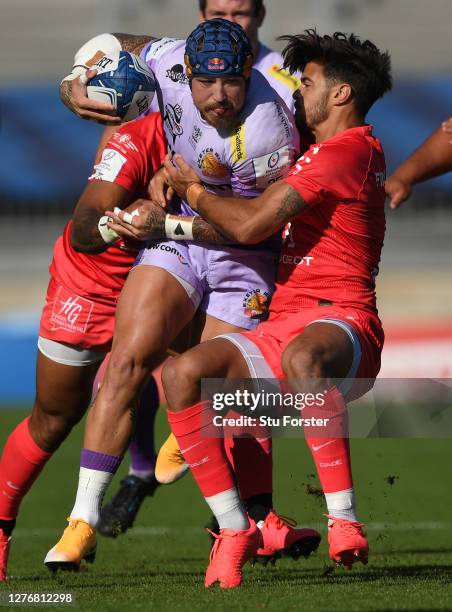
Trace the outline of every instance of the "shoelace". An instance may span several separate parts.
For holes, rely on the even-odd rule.
[[[89,528],[89,526],[86,522],[81,520],[82,519],[71,519],[69,516],[67,519],[69,522],[69,528],[73,531],[75,531],[79,523],[85,523]],[[85,538],[85,537],[80,534],[79,533],[77,538],[78,542],[83,542]]]
[[[211,536],[216,539],[212,547],[209,557],[209,562],[211,562],[215,556],[220,542],[221,536],[220,534],[217,534],[209,529],[205,529],[211,534]]]
[[[281,529],[285,526],[293,528],[297,526],[297,521],[289,517],[282,515],[277,515],[276,513],[272,513],[272,514],[268,519],[268,523],[274,523],[277,529]]]
[[[207,528],[206,527],[206,531],[208,531],[215,540],[215,541],[212,548],[210,553],[209,560],[210,562],[214,558],[217,553],[221,540],[225,537],[234,537],[238,534],[236,533],[225,534],[223,533],[217,534],[209,529]]]
[[[172,462],[176,462],[179,464],[183,464],[185,463],[185,459],[181,452],[179,448],[176,450],[174,450],[169,453],[168,454]]]
[[[79,522],[81,522],[81,520],[79,519],[73,519],[69,517],[67,519],[69,523],[69,527],[73,530],[75,530]]]
[[[324,515],[329,519],[334,521],[331,527],[336,523],[340,526],[341,530],[347,535],[356,535],[356,531],[358,528],[362,536],[362,529],[364,526],[364,524],[358,522],[350,521],[343,519],[339,519],[334,517],[330,515]]]

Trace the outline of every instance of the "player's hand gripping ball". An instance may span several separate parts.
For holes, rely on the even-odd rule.
[[[87,85],[87,97],[93,100],[110,104],[114,107],[118,116],[122,118],[124,122],[132,120],[146,112],[149,108],[155,94],[156,84],[154,76],[143,60],[134,54],[124,51],[121,51],[101,57],[90,69],[97,70],[97,75],[90,79]]]

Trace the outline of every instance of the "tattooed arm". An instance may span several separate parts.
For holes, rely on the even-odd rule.
[[[140,199],[129,205],[124,211],[106,211],[106,215],[110,217],[111,221],[107,226],[123,237],[143,241],[167,239],[166,224],[167,212],[160,206],[149,200]],[[186,240],[192,240],[197,242],[229,245],[235,243],[214,228],[211,224],[200,217],[178,216],[170,215],[175,229],[180,222],[180,232],[176,232],[176,238]],[[188,223],[190,227],[191,235],[181,233]]]
[[[195,217],[193,223],[193,240],[200,242],[205,242],[225,244],[228,245],[235,244],[234,241],[227,238],[217,230],[208,222],[204,219],[200,217]]]
[[[255,198],[220,197],[207,192],[197,183],[199,179],[194,176],[190,168],[180,156],[176,156],[177,168],[166,157],[165,164],[170,184],[180,197],[184,198],[190,205],[194,209],[217,230],[235,242],[247,244],[256,244],[273,235],[289,221],[304,211],[307,206],[300,194],[292,187],[283,181],[279,181],[270,186],[259,196]]]
[[[235,241],[244,244],[257,244],[270,237],[284,227],[286,223],[304,211],[308,206],[297,191],[290,185],[281,181],[272,185],[260,196],[252,199],[236,198],[219,198],[207,192],[203,191],[198,197],[197,210],[216,229]]]
[[[107,209],[116,207],[123,208],[128,205],[130,198],[129,192],[124,188],[118,184],[105,181],[93,181],[88,183],[75,209],[73,216],[73,223],[70,236],[71,245],[75,251],[93,254],[102,252],[109,246],[104,240],[99,232],[98,225],[100,218],[104,216]]]
[[[252,199],[223,197],[214,195],[203,190],[198,199],[197,209],[203,217],[170,216],[175,228],[180,223],[180,231],[169,238],[221,244],[257,244],[273,235],[291,219],[301,213],[307,206],[296,190],[286,183],[278,182],[266,190],[261,196]],[[164,209],[148,200],[138,200],[122,211],[107,211],[106,215],[112,220],[107,225],[124,238],[131,238],[143,241],[164,239],[168,237],[166,225],[167,214]],[[188,236],[185,230],[185,223],[189,224],[192,235]]]
[[[156,37],[145,35],[135,35],[120,33],[112,33],[119,41],[122,47],[122,51],[127,51],[136,55],[140,55],[141,52],[146,44],[153,40],[156,40]]]

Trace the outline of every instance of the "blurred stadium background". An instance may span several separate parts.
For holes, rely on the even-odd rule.
[[[90,37],[102,31],[184,36],[197,24],[196,0],[43,0],[2,0],[0,7],[0,96],[2,159],[0,166],[0,346],[0,406],[30,405],[34,392],[34,365],[38,324],[48,278],[47,270],[54,241],[71,212],[89,174],[101,126],[79,120],[63,107],[58,98],[58,81],[69,71],[74,51]],[[369,117],[385,147],[389,173],[452,113],[452,93],[450,41],[452,37],[451,0],[316,0],[266,0],[267,14],[260,38],[271,47],[282,48],[275,40],[278,35],[298,32],[307,27],[317,27],[320,32],[353,31],[392,52],[395,80],[394,91],[376,106]],[[452,377],[452,294],[451,271],[452,241],[452,173],[418,187],[401,210],[388,212],[388,231],[378,286],[380,312],[388,332],[381,373],[387,376],[412,377]]]

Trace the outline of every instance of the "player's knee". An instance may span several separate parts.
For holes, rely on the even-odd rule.
[[[301,380],[306,379],[319,379],[327,376],[326,367],[326,363],[320,350],[312,344],[308,344],[301,347],[291,346],[289,345],[283,353],[282,358],[282,369],[288,378]]]
[[[81,409],[77,411],[72,410],[68,410],[63,406],[53,406],[49,404],[43,403],[38,400],[35,403],[30,421],[30,427],[39,446],[44,450],[51,452],[55,451],[66,438],[69,434],[74,426],[78,423],[84,414],[85,410]]]
[[[107,386],[115,393],[117,389],[123,389],[125,385],[132,387],[139,388],[150,371],[150,367],[145,357],[137,354],[133,354],[127,351],[116,351],[111,354],[107,372],[102,385]]]
[[[184,355],[176,359],[169,360],[165,365],[162,371],[162,382],[166,398],[171,410],[176,411],[182,410],[199,400],[199,383],[201,375],[196,361]]]

